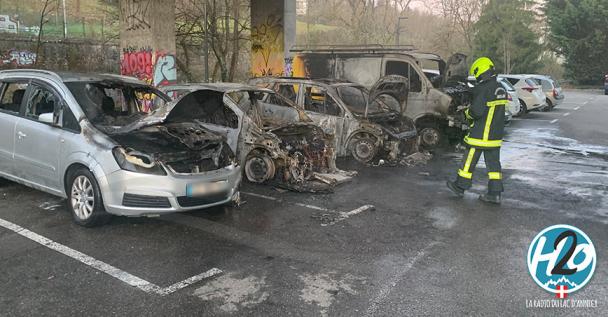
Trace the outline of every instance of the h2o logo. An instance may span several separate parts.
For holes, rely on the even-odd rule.
[[[530,245],[527,258],[528,269],[535,282],[545,290],[552,293],[572,293],[580,289],[588,283],[594,272],[596,264],[596,251],[589,237],[582,231],[575,227],[567,225],[554,225],[543,230],[536,236]]]

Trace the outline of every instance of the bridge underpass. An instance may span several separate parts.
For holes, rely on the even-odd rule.
[[[172,84],[177,81],[175,22],[175,0],[120,0],[120,38],[121,60],[121,74],[135,77],[157,86]],[[251,0],[251,72],[253,76],[270,75],[280,75],[290,71],[292,59],[288,50],[295,44],[296,34],[296,0]],[[204,54],[201,50],[201,60]]]

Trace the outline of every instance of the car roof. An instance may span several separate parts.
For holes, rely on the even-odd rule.
[[[178,89],[187,89],[185,90],[201,89],[212,90],[225,93],[227,92],[236,91],[248,90],[264,92],[270,93],[274,93],[272,90],[255,86],[245,84],[237,83],[188,83],[184,84],[179,84],[164,86],[160,90],[166,91]]]
[[[294,82],[314,84],[321,85],[325,85],[334,87],[343,86],[348,86],[363,87],[362,85],[348,81],[338,79],[328,78],[315,78],[315,79],[303,77],[272,77],[268,76],[266,77],[260,77],[252,78],[253,81],[268,82]]]
[[[92,81],[115,80],[123,81],[128,83],[146,85],[146,83],[134,77],[125,76],[113,74],[93,73],[60,72],[57,72],[39,69],[13,69],[9,70],[0,70],[0,76],[5,74],[10,75],[14,75],[26,77],[33,77],[42,76],[51,77],[59,81],[66,82],[77,82],[81,81],[86,82]]]

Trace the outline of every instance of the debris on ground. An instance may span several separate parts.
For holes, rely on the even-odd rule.
[[[432,159],[432,154],[428,152],[416,152],[406,157],[400,161],[400,165],[411,167],[414,166],[420,166],[425,165],[429,162],[428,161]]]

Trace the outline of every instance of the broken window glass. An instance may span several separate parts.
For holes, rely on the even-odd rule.
[[[99,81],[97,82],[69,82],[65,83],[78,102],[88,119],[94,124],[104,126],[124,126],[136,121],[147,114],[166,105],[168,98],[158,91],[149,86],[128,84],[116,81]]]
[[[401,61],[387,61],[385,69],[385,75],[399,75],[408,78],[409,82],[410,92],[422,92],[422,84],[420,76],[416,70],[409,63]]]
[[[318,86],[310,86],[306,87],[305,96],[305,110],[328,115],[339,116],[341,112],[339,107],[335,100],[328,94],[326,89]]]

